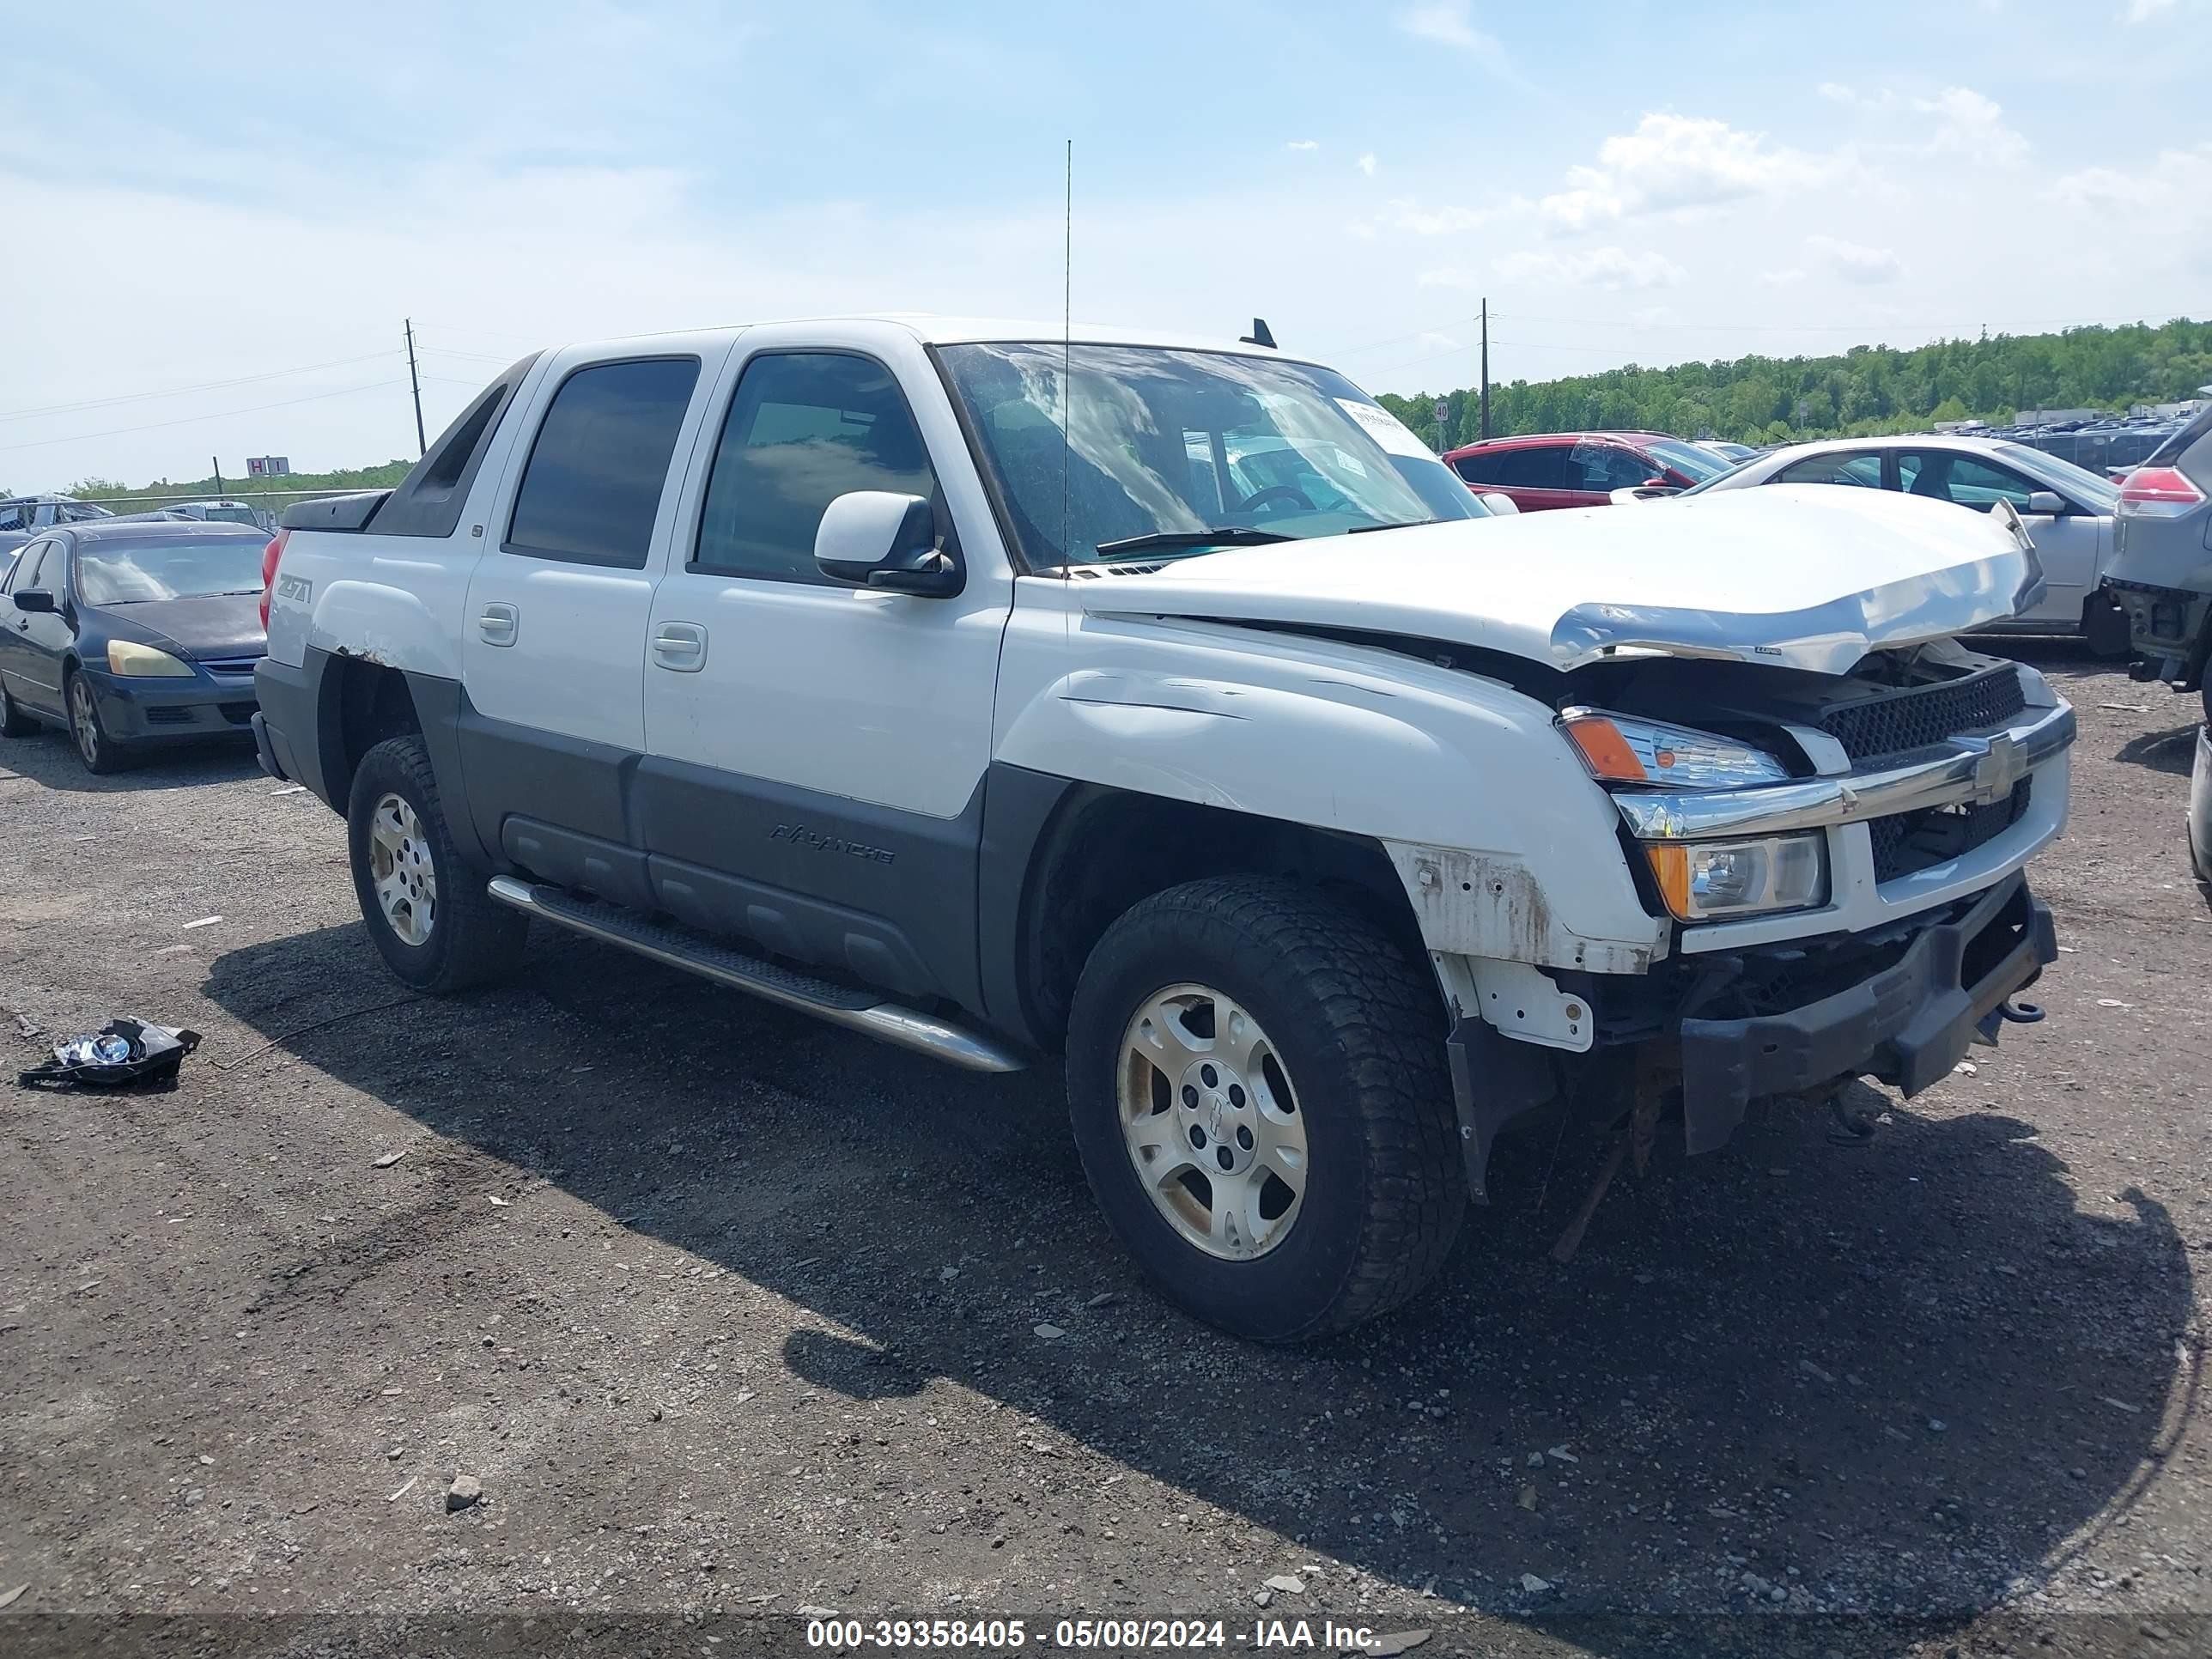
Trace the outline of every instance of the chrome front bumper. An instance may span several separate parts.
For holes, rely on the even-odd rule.
[[[1978,804],[2002,799],[2029,772],[2070,746],[2075,738],[2075,716],[2063,701],[2055,707],[2028,709],[2021,721],[1988,736],[1955,736],[1930,750],[1928,757],[1899,764],[1776,784],[1712,792],[1615,795],[1615,804],[1632,832],[1639,841],[1662,842],[1773,835],[1865,821],[1929,807]]]

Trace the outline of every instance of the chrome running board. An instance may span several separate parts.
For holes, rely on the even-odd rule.
[[[677,926],[654,921],[629,910],[507,876],[492,878],[487,889],[493,900],[533,917],[790,1008],[973,1071],[998,1073],[1024,1069],[1027,1062],[1018,1053],[984,1036],[921,1012],[879,1000],[871,992],[852,988],[754,957]]]

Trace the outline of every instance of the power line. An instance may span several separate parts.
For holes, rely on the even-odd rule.
[[[431,353],[474,361],[505,365],[514,360],[505,356],[468,351],[431,344],[422,341],[418,336],[416,347],[419,351],[428,354]]]
[[[367,362],[395,355],[395,350],[389,349],[349,358],[160,391],[115,396],[0,413],[0,420],[12,420],[114,406],[137,401],[146,401],[260,382]]]
[[[0,453],[83,441],[228,418],[234,416],[292,406],[304,403],[406,384],[402,379],[332,390],[279,402],[157,422],[3,446],[0,446]]]

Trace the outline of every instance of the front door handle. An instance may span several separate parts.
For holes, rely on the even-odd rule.
[[[482,608],[478,621],[480,638],[489,645],[503,647],[514,646],[519,636],[519,611],[514,605],[505,603],[488,603]]]
[[[708,633],[702,625],[684,622],[664,622],[657,626],[650,645],[655,664],[673,672],[696,672],[703,668],[707,658]]]

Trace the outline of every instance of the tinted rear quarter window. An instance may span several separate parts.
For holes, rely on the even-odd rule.
[[[516,497],[505,548],[514,554],[630,569],[643,568],[676,441],[697,380],[700,361],[689,357],[634,360],[587,366],[573,372],[559,387],[537,433]]]

